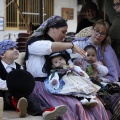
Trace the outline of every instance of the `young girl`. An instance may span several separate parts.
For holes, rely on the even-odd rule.
[[[67,55],[61,52],[57,52],[50,54],[50,55],[46,63],[46,67],[47,71],[49,69],[51,73],[50,72],[50,76],[46,79],[44,83],[45,83],[46,90],[50,92],[50,93],[57,94],[68,95],[72,95],[79,99],[82,104],[87,107],[89,107],[97,105],[97,101],[94,99],[97,91],[101,88],[100,87],[94,84],[90,81],[88,76],[80,67],[68,64],[68,61],[69,59]]]
[[[76,65],[81,66],[84,71],[88,74],[91,80],[95,80],[93,81],[97,83],[100,82],[102,82],[98,84],[106,85],[107,83],[101,81],[105,81],[105,79],[106,79],[107,82],[107,79],[105,78],[103,77],[108,74],[108,68],[105,66],[104,66],[102,62],[98,61],[97,62],[97,58],[96,54],[97,55],[96,49],[93,45],[89,45],[84,48],[84,49],[86,52],[86,57],[82,59],[78,58],[74,58],[73,63]]]

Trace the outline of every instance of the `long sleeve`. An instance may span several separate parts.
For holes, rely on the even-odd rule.
[[[108,74],[108,68],[105,66],[101,64],[98,64],[97,67],[98,73],[99,71],[100,76],[102,76],[102,77]]]
[[[0,77],[0,90],[8,90],[6,82],[6,80],[2,80]]]
[[[59,80],[59,76],[57,72],[52,73],[49,77],[49,82],[50,86],[54,89],[58,89],[59,87],[59,83],[60,85]],[[55,85],[52,85],[53,80],[56,80],[57,81]]]
[[[82,70],[79,66],[74,66],[74,70],[79,73],[81,72],[84,73],[85,77],[85,78],[89,78],[89,77],[86,72]]]
[[[119,77],[120,79],[120,65],[119,64],[115,53],[111,46],[106,46],[106,47],[104,55],[104,60],[105,64],[109,71],[107,75],[104,77],[108,79],[112,82],[117,82],[118,80]]]

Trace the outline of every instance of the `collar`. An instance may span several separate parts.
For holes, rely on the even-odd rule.
[[[100,44],[99,46],[93,44],[91,41],[92,38],[90,36],[87,41],[85,42],[87,42],[91,45],[93,45],[96,49],[101,48]]]
[[[51,40],[49,41],[54,42],[54,39],[52,38],[47,34],[44,36],[45,40]]]
[[[16,65],[14,61],[13,63],[8,65],[9,64],[7,64],[3,61],[1,60],[2,63],[5,69],[9,66],[15,69],[16,69]]]

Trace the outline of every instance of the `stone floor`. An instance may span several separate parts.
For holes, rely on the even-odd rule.
[[[34,116],[28,115],[24,118],[19,118],[19,116],[18,112],[14,111],[4,111],[3,114],[3,119],[1,120],[43,120],[42,116]]]

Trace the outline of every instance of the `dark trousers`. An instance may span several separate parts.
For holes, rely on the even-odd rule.
[[[0,90],[0,97],[3,97],[4,103],[4,110],[15,110],[15,109],[11,102],[11,97],[12,97],[9,91],[4,91]]]
[[[37,115],[42,115],[43,111],[48,108],[52,108],[51,107],[43,97],[39,95],[39,99],[41,100],[38,100],[37,96],[35,97],[36,96],[32,97],[34,96],[30,96],[27,98],[28,104],[28,110],[27,108],[28,114],[36,116]]]

